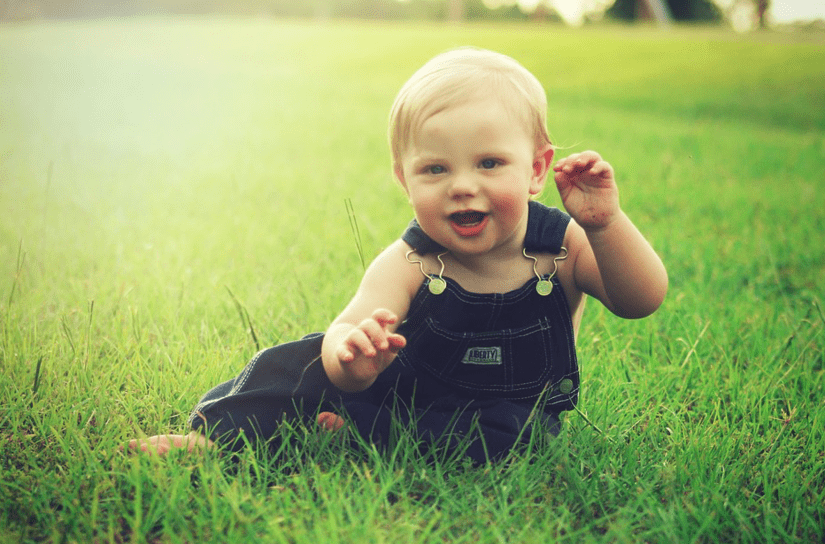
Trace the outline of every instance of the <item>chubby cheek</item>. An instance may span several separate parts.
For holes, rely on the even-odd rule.
[[[416,217],[421,225],[425,227],[430,222],[438,220],[443,214],[442,205],[441,207],[442,200],[436,195],[426,192],[418,192],[414,194],[411,194],[409,199],[415,213]]]
[[[499,213],[516,216],[522,213],[526,212],[529,195],[518,191],[513,191],[503,190],[490,195],[490,198],[493,202]]]
[[[512,193],[504,193],[497,196],[496,201],[499,208],[515,213],[522,207],[526,206],[527,200],[523,195],[516,195]]]

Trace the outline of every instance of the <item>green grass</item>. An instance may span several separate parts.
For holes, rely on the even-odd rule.
[[[740,37],[717,30],[603,28],[574,31],[552,26],[455,26],[186,19],[140,20],[0,25],[0,541],[17,542],[252,542],[821,542],[825,537],[825,243],[825,49],[820,37],[773,34]],[[352,295],[363,270],[346,203],[357,218],[363,255],[369,260],[400,233],[411,216],[404,195],[391,179],[385,135],[386,116],[395,91],[420,64],[437,52],[463,43],[492,48],[517,56],[548,88],[550,134],[567,151],[596,148],[616,167],[624,208],[658,249],[669,270],[672,285],[663,309],[644,321],[622,321],[591,302],[578,340],[584,388],[579,414],[569,413],[560,438],[541,442],[501,464],[474,469],[451,457],[430,465],[416,455],[409,435],[383,456],[367,447],[351,451],[303,429],[284,429],[292,444],[275,458],[249,449],[235,465],[223,457],[147,459],[121,456],[116,448],[134,435],[183,430],[187,413],[206,389],[237,374],[256,349],[235,302],[245,309],[261,343],[268,346],[325,327]],[[559,204],[549,189],[541,199]]]

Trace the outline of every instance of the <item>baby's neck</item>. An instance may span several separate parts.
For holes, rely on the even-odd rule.
[[[504,256],[491,257],[490,255],[477,256],[457,255],[448,253],[442,257],[445,264],[444,276],[451,278],[468,291],[479,293],[502,293],[514,290],[522,286],[534,276],[532,261],[520,253],[509,253]]]

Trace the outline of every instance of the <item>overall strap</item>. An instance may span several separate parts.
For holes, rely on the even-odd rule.
[[[528,221],[524,244],[526,250],[533,252],[556,254],[560,253],[570,216],[557,208],[550,207],[535,201],[529,201],[528,206]],[[413,219],[403,234],[402,239],[422,255],[430,253],[440,253],[446,251],[444,247],[433,240],[423,231],[417,220]]]

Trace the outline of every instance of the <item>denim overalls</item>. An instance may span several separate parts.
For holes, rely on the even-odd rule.
[[[365,440],[385,445],[392,435],[393,424],[412,425],[424,447],[464,447],[464,454],[477,462],[499,458],[521,441],[528,440],[533,423],[557,434],[559,412],[573,408],[578,397],[579,379],[573,328],[568,304],[558,279],[552,276],[552,291],[543,297],[537,291],[538,276],[510,293],[475,294],[465,290],[446,276],[446,290],[434,295],[428,287],[435,277],[426,277],[398,331],[407,338],[407,345],[370,388],[360,393],[342,393],[326,377],[320,357],[322,332],[259,352],[236,379],[220,384],[208,392],[194,409],[188,422],[195,429],[207,424],[211,439],[232,442],[241,431],[249,438],[271,438],[282,418],[311,420],[320,409],[339,412]],[[527,252],[559,254],[570,217],[559,210],[530,201],[525,248]],[[413,220],[402,237],[420,254],[443,251]]]

